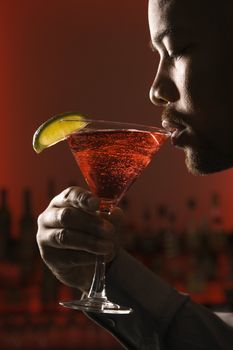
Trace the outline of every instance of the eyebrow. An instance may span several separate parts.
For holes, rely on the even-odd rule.
[[[161,43],[161,42],[165,36],[171,35],[175,33],[181,29],[171,28],[172,27],[168,28],[167,28],[158,33],[154,38],[153,36],[153,41],[156,43]],[[152,41],[151,42],[152,44]]]
[[[153,42],[156,44],[160,44],[162,42],[163,38],[169,35],[176,33],[178,31],[174,28],[166,28],[160,32],[149,41],[149,47],[153,52],[157,51],[156,47],[154,46]]]
[[[174,36],[180,33],[183,34],[185,31],[186,35],[188,30],[189,32],[189,29],[187,28],[185,29],[181,27],[176,27],[178,28],[173,27],[169,27],[165,29],[158,33],[153,37],[151,39],[149,42],[149,46],[152,51],[157,51],[157,50],[155,46],[156,45],[162,44],[161,43],[164,38],[165,37],[171,35],[169,36]]]

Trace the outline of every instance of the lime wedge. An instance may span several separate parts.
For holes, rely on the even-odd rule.
[[[87,117],[81,115],[74,112],[69,112],[67,113],[60,114],[51,118],[41,125],[36,131],[33,136],[33,146],[34,150],[38,153],[42,152],[44,149],[49,147],[65,139],[69,135],[73,132],[79,130],[83,128],[88,124]]]

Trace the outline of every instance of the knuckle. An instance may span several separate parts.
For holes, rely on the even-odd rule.
[[[36,236],[36,239],[40,254],[41,257],[43,261],[47,261],[47,256],[46,252],[47,252],[46,246],[47,245],[43,244],[43,241],[40,231],[39,231]]]
[[[84,190],[80,190],[76,195],[76,200],[82,208],[84,206],[85,208],[88,204],[88,199],[89,199],[91,194],[90,193],[90,192]]]
[[[75,186],[71,186],[67,188],[63,194],[63,197],[64,203],[72,203],[76,201],[77,199],[77,195],[78,197],[79,193],[83,191],[81,188]]]
[[[58,217],[59,215],[58,221],[61,225],[65,225],[69,222],[70,214],[70,209],[67,207],[60,209],[59,212]]]
[[[46,245],[46,235],[44,230],[39,227],[36,234],[36,241],[39,248],[41,249],[43,248],[41,247]]]
[[[43,226],[44,218],[44,213],[41,213],[38,217],[37,221],[38,227]]]
[[[65,203],[68,203],[72,197],[73,195],[73,191],[74,193],[75,187],[73,186],[68,187],[62,194],[63,194],[63,199]]]
[[[36,236],[36,240],[38,245],[40,246],[41,242],[41,234],[40,230],[38,230]]]
[[[61,246],[63,246],[67,244],[68,242],[68,238],[67,231],[65,229],[62,229],[55,231],[54,235],[55,243],[56,243]]]

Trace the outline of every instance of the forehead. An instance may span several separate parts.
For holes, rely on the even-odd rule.
[[[211,10],[209,0],[149,0],[149,19],[150,29],[152,34],[165,29],[172,27],[178,27],[193,30],[195,30],[205,24],[207,18],[209,18]]]
[[[149,24],[152,42],[156,42],[156,40],[160,34],[165,32],[180,33],[186,36],[192,36],[198,38],[198,40],[205,40],[209,42],[215,41],[219,46],[226,48],[232,46],[233,26],[232,16],[233,12],[233,0],[225,0],[221,2],[217,0],[149,0],[149,5],[148,9],[149,13]]]

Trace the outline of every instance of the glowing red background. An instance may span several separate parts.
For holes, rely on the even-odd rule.
[[[33,189],[35,210],[38,212],[47,205],[46,190],[48,179],[55,178],[58,192],[72,181],[82,182],[73,159],[63,143],[39,155],[35,154],[31,146],[33,132],[40,124],[54,114],[69,110],[75,110],[91,115],[95,118],[101,118],[139,122],[158,125],[160,123],[159,116],[160,112],[150,104],[148,93],[156,68],[157,63],[148,48],[149,35],[147,21],[147,1],[67,0],[3,1],[0,6],[0,65],[1,69],[0,90],[1,121],[0,136],[0,152],[1,162],[0,185],[9,188],[11,205],[17,218],[19,212],[22,188],[28,186]],[[224,219],[227,227],[233,227],[233,218],[231,211],[233,192],[232,180],[233,174],[232,170],[207,177],[195,177],[187,173],[181,151],[175,150],[168,143],[160,152],[157,157],[130,191],[136,212],[146,205],[153,209],[158,203],[166,202],[177,212],[181,222],[185,217],[185,203],[187,196],[196,195],[199,205],[199,212],[207,216],[211,191],[218,191],[222,197]]]

